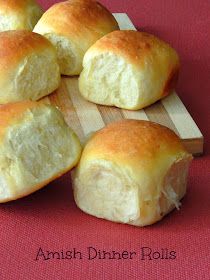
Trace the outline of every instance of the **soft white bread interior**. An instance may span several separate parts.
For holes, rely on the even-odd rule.
[[[74,195],[76,203],[81,210],[94,216],[116,222],[125,223],[138,226],[143,226],[152,224],[160,220],[169,212],[176,207],[180,208],[180,200],[186,193],[187,176],[189,164],[192,157],[184,148],[178,136],[171,130],[163,126],[148,121],[128,120],[113,123],[95,133],[85,146],[74,178]]]
[[[79,159],[81,151],[80,143],[76,135],[66,124],[60,111],[53,106],[30,101],[8,104],[0,107],[0,197],[0,202],[5,202],[25,196],[41,188],[56,178],[68,171],[76,165]]]
[[[0,32],[4,31],[13,30],[30,30],[32,31],[35,25],[36,24],[43,13],[42,9],[35,0],[0,0]]]
[[[173,90],[177,82],[179,67],[179,59],[176,51],[163,41],[152,35],[147,33],[129,30],[131,31],[115,31],[98,40],[85,54],[83,62],[83,70],[79,79],[79,88],[82,96],[88,100],[98,104],[114,106],[126,109],[138,110],[153,103],[167,95]]]
[[[96,42],[100,38],[106,34],[119,28],[117,22],[109,11],[99,3],[93,0],[71,0],[59,3],[54,5],[48,10],[43,15],[35,27],[33,31],[43,35],[49,39],[57,49],[59,63],[62,75],[79,75],[82,69],[82,63],[83,57],[88,48]]]
[[[25,100],[37,100],[44,96],[49,94],[59,87],[60,81],[60,72],[55,48],[47,39],[39,34],[24,30],[6,31],[0,33],[0,104]]]

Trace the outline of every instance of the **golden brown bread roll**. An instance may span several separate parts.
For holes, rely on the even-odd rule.
[[[0,104],[25,100],[37,100],[46,95],[47,95],[57,89],[60,83],[60,72],[55,49],[47,39],[39,34],[24,30],[6,31],[0,33]]]
[[[27,101],[4,105],[0,107],[0,197],[0,202],[4,202],[17,199],[27,195],[41,188],[53,180],[69,170],[76,165],[79,159],[81,151],[81,147],[78,139],[72,130],[68,127],[63,118],[61,113],[54,107],[50,105],[46,105],[36,102]]]
[[[65,75],[79,75],[82,69],[82,60],[84,55],[88,48],[100,38],[106,34],[114,30],[119,29],[117,22],[109,11],[99,3],[93,0],[70,0],[53,5],[50,9],[45,12],[35,27],[33,31],[43,35],[49,39],[53,43],[57,50],[61,73]]]
[[[43,12],[41,8],[35,0],[0,0],[0,32],[10,30],[23,30],[23,29],[32,31],[35,25],[43,13]]]
[[[176,84],[179,68],[179,59],[176,51],[163,41],[152,35],[147,33],[129,30],[131,31],[115,31],[105,36],[96,42],[85,54],[83,62],[83,70],[79,79],[79,88],[82,96],[88,100],[98,104],[114,106],[121,108],[128,109],[137,110],[149,105],[169,94]]]
[[[156,222],[173,209],[180,206],[180,199],[185,195],[188,169],[192,157],[184,148],[178,136],[171,130],[163,126],[148,121],[130,120],[124,120],[110,124],[98,132],[89,140],[84,149],[78,166],[74,180],[74,195],[76,203],[80,209],[94,216],[117,222],[125,223],[140,226],[149,225]]]

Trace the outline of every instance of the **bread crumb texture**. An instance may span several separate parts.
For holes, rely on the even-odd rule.
[[[76,165],[79,159],[81,151],[81,147],[78,139],[74,132],[68,127],[58,109],[50,105],[46,105],[28,101],[14,104],[5,105],[0,108],[1,119],[0,120],[0,202],[13,200],[26,195],[32,193],[69,170]]]

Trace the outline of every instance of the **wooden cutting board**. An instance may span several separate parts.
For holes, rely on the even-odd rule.
[[[81,97],[78,88],[78,77],[63,77],[60,88],[55,92],[41,101],[45,103],[50,103],[59,107],[63,114],[68,124],[77,134],[83,144],[88,134],[100,129],[110,122],[123,119],[130,119],[149,120],[166,126],[175,131],[175,133],[179,135],[188,151],[195,155],[201,155],[203,151],[203,136],[182,102],[175,92],[172,93],[162,100],[142,110],[136,111],[130,111],[111,107],[96,105],[85,100]],[[127,14],[121,13],[114,14],[114,15],[118,22],[121,29],[126,30],[136,30]]]

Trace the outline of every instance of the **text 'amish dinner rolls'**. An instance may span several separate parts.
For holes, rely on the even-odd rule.
[[[179,59],[176,51],[163,41],[152,35],[147,33],[129,30],[130,31],[115,31],[98,40],[85,54],[83,62],[83,70],[79,79],[79,88],[82,96],[88,100],[98,104],[114,106],[126,109],[138,110],[153,103],[167,95],[173,90],[178,77],[179,65]]]
[[[43,35],[49,39],[53,43],[57,50],[61,73],[65,75],[79,75],[82,69],[82,63],[83,57],[88,48],[104,35],[119,28],[117,22],[109,11],[99,3],[93,0],[71,0],[59,3],[54,5],[48,10],[43,15],[35,27],[33,31]]]
[[[10,31],[0,32],[0,104],[5,104],[11,102],[15,102],[25,100],[37,100],[46,95],[47,95],[57,89],[60,83],[60,75],[59,66],[57,60],[56,51],[52,44],[45,38],[39,34],[24,30],[18,31]]]
[[[41,188],[53,180],[66,172],[76,165],[79,159],[81,151],[81,147],[78,139],[74,132],[68,127],[64,120],[62,115],[59,110],[52,106],[30,101],[8,104],[0,107],[0,197],[0,202],[4,202],[17,199],[27,195]]]
[[[35,0],[0,0],[0,32],[4,31],[13,30],[30,30],[32,31],[35,25],[43,13],[43,12],[41,8]]]
[[[83,211],[97,217],[107,219],[112,221],[141,226],[149,225],[156,222],[173,209],[180,206],[180,199],[185,195],[188,169],[192,156],[186,152],[178,136],[171,130],[163,126],[148,121],[130,120],[122,120],[124,121],[115,122],[95,133],[93,137],[89,140],[84,149],[78,166],[74,180],[74,195],[76,203]]]

